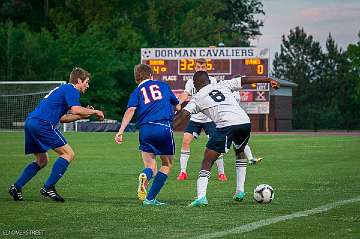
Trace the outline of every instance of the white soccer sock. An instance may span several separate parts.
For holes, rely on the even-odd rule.
[[[221,154],[216,161],[216,164],[218,169],[218,173],[220,174],[224,174],[224,161],[223,154]]]
[[[250,148],[249,145],[246,145],[244,149],[244,153],[247,159],[249,160],[253,159],[253,156]]]
[[[205,170],[201,170],[199,173],[199,177],[197,181],[197,195],[198,199],[202,198],[202,197],[206,196],[208,182],[211,174],[209,171]]]
[[[236,162],[236,192],[242,191],[243,193],[244,191],[244,186],[246,177],[246,173],[247,161],[246,159],[237,159]]]
[[[180,162],[181,172],[186,172],[187,167],[187,163],[190,156],[190,151],[182,150],[181,149]]]

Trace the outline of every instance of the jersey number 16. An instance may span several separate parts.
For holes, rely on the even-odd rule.
[[[150,84],[149,89],[151,95],[151,99],[149,97],[145,87],[142,87],[140,90],[142,93],[144,97],[144,104],[147,104],[151,102],[151,100],[152,98],[152,101],[161,100],[163,98],[162,94],[158,85],[151,85]]]

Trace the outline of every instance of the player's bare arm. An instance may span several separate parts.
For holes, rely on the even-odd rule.
[[[62,116],[60,120],[61,123],[68,123],[76,121],[82,119],[82,116],[81,115],[71,114],[66,114]]]
[[[80,115],[80,117],[85,117],[89,118],[87,117],[94,115],[100,120],[102,120],[104,119],[104,115],[102,111],[98,110],[95,110],[91,108],[87,108],[80,106],[72,106],[71,109],[72,114],[76,115]]]
[[[123,134],[127,126],[133,117],[135,113],[136,109],[136,107],[131,107],[127,109],[123,117],[122,121],[121,126],[117,134],[116,134],[114,139],[117,144],[121,144],[123,141]]]
[[[270,83],[271,87],[275,89],[279,89],[280,87],[280,83],[277,81],[269,77],[256,77],[242,76],[241,79],[242,84],[262,83]]]
[[[60,120],[61,123],[68,123],[76,121],[82,119],[86,119],[90,117],[92,115],[80,115],[72,114],[70,111],[70,113],[63,115]],[[85,108],[94,110],[96,109],[92,106],[89,105]]]

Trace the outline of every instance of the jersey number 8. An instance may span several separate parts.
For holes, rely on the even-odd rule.
[[[210,92],[209,95],[215,102],[220,102],[225,100],[225,96],[218,90],[214,90]]]
[[[154,101],[163,99],[162,94],[158,85],[150,85],[149,88],[151,96],[151,99]],[[144,104],[147,104],[151,102],[151,101],[148,95],[145,87],[143,87],[140,89],[144,97]]]

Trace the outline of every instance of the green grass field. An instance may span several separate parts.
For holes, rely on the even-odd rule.
[[[144,208],[136,198],[137,178],[142,168],[142,163],[137,148],[137,134],[131,133],[125,135],[127,141],[122,145],[116,145],[113,141],[113,133],[69,133],[65,134],[77,157],[56,188],[67,201],[63,204],[43,199],[39,194],[39,190],[48,175],[55,157],[54,153],[50,153],[51,163],[36,176],[23,190],[25,202],[13,202],[7,192],[8,186],[13,183],[26,164],[32,160],[31,156],[23,156],[23,133],[0,133],[0,238],[32,238],[28,236],[14,235],[17,231],[41,230],[41,234],[36,238],[185,238],[200,237],[207,233],[224,232],[220,238],[360,238],[360,200],[339,206],[325,212],[286,220],[243,233],[229,234],[231,230],[246,224],[315,208],[330,203],[360,197],[360,137],[352,136],[257,135],[253,135],[250,143],[254,155],[266,157],[260,165],[247,167],[246,200],[238,204],[231,199],[235,188],[235,175],[234,156],[232,152],[225,156],[225,168],[229,181],[220,183],[216,178],[216,166],[208,188],[209,207],[203,208],[187,208],[186,205],[191,202],[196,194],[196,182],[206,138],[202,137],[193,144],[188,169],[190,179],[180,183],[176,179],[179,170],[178,153],[175,161],[173,171],[158,199],[168,203],[166,207]],[[275,191],[275,199],[270,205],[257,204],[252,198],[252,192],[255,186],[262,183],[271,184]],[[176,134],[177,152],[180,148],[182,134]]]

